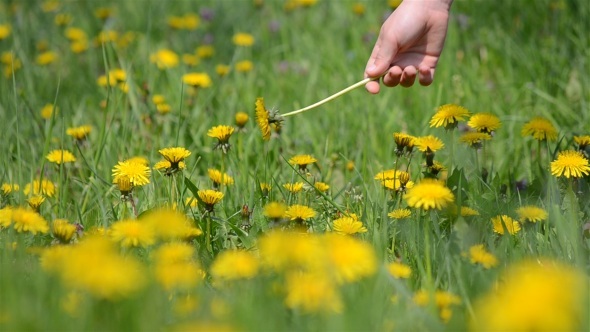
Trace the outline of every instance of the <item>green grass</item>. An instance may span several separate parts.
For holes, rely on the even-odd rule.
[[[112,184],[112,170],[118,161],[141,155],[153,164],[161,159],[158,149],[181,145],[192,152],[182,174],[167,178],[153,168],[149,185],[133,189],[139,215],[164,205],[184,207],[184,199],[212,186],[206,171],[210,168],[222,169],[233,176],[236,184],[222,189],[226,195],[214,211],[212,253],[207,249],[204,235],[191,242],[206,272],[220,251],[237,248],[257,252],[256,239],[273,228],[263,214],[263,206],[270,201],[311,205],[319,214],[312,222],[317,233],[329,230],[338,210],[358,214],[369,231],[356,237],[372,244],[379,262],[375,275],[339,288],[344,307],[340,314],[309,314],[286,308],[283,296],[273,291],[285,278],[267,274],[217,287],[210,276],[189,292],[166,293],[150,275],[147,286],[132,296],[119,300],[97,299],[82,291],[76,315],[69,315],[61,306],[71,288],[39,266],[39,249],[55,245],[52,234],[16,233],[12,227],[0,228],[0,330],[166,330],[191,321],[221,323],[245,330],[465,330],[473,317],[474,303],[494,285],[505,267],[526,258],[551,258],[574,267],[586,276],[590,266],[590,241],[580,233],[589,216],[590,183],[587,176],[574,182],[573,193],[564,179],[552,177],[548,167],[559,151],[575,148],[573,135],[590,135],[590,37],[590,5],[585,1],[455,1],[445,49],[432,86],[388,89],[375,97],[359,89],[314,110],[286,119],[281,134],[265,143],[254,122],[254,101],[263,96],[267,107],[286,113],[315,102],[362,79],[364,67],[388,7],[386,1],[366,1],[366,14],[357,17],[352,11],[353,1],[320,1],[314,6],[285,12],[283,1],[267,1],[259,8],[250,1],[153,1],[62,1],[58,11],[45,13],[37,2],[1,1],[0,24],[11,24],[12,34],[0,42],[0,53],[12,52],[23,66],[0,79],[0,183],[20,184],[20,191],[2,196],[1,206],[27,206],[23,186],[40,176],[57,184],[57,195],[43,203],[40,213],[49,223],[60,217],[83,225],[85,232],[133,216],[130,204],[121,201],[119,192]],[[434,158],[447,166],[447,186],[454,191],[456,203],[479,210],[480,216],[462,218],[445,211],[413,212],[412,219],[395,221],[387,216],[397,200],[373,178],[378,172],[395,167],[393,132],[439,136],[446,145]],[[488,112],[497,115],[503,124],[478,158],[490,175],[482,181],[473,150],[456,141],[459,134],[428,126],[436,107],[450,102],[464,106],[473,113]],[[534,204],[549,212],[548,222],[525,225],[516,236],[493,234],[490,218],[504,214],[516,218],[516,208]],[[190,68],[181,61],[176,67],[160,71],[150,60],[150,54],[167,47],[180,55],[191,52],[208,41],[215,47],[215,55]],[[308,170],[313,179],[330,184],[330,192],[323,197],[312,190],[291,196],[282,186],[286,182],[311,181],[287,163],[295,154],[311,154],[319,161]],[[461,298],[448,324],[441,321],[435,306],[419,307],[411,301],[417,290],[447,290]],[[236,112],[247,112],[251,117],[244,131],[232,134],[230,152],[224,156],[206,132],[215,125],[233,125]],[[534,116],[545,116],[559,131],[558,140],[540,144],[531,137],[521,137],[522,126]],[[83,29],[89,37],[89,50],[78,55],[72,52],[63,28],[53,23],[57,13],[71,14],[71,25]],[[202,12],[211,9],[215,17],[193,31],[173,30],[166,24],[168,16]],[[500,260],[498,266],[489,270],[473,264],[463,255],[472,245],[481,243]],[[97,78],[115,67],[126,70],[129,92],[97,86]],[[134,33],[135,38],[126,48],[114,43],[92,44],[101,29]],[[192,71],[209,73],[213,86],[194,92],[182,82],[182,75]],[[53,149],[68,149],[78,158],[76,162],[59,168],[44,157]],[[409,279],[393,279],[384,266],[398,258],[414,271]],[[67,128],[85,124],[94,127],[87,141],[79,146],[66,133]],[[186,315],[177,315],[172,307],[188,293],[195,297],[198,305]],[[58,55],[57,61],[44,67],[36,63],[40,42]],[[231,39],[235,32],[249,32],[257,39],[253,47],[235,47]],[[184,210],[201,230],[206,228],[208,216],[201,207]],[[422,155],[415,151],[409,168],[413,182],[422,179]],[[152,247],[121,250],[149,266]],[[165,115],[158,114],[150,97],[162,93],[173,111]],[[99,6],[113,8],[113,16],[104,22],[92,15]],[[241,60],[252,60],[255,69],[246,73],[236,72],[234,65]],[[53,102],[58,109],[49,120],[41,118],[40,108]],[[214,69],[218,63],[232,66],[229,75],[219,78]],[[245,204],[252,214],[244,231],[240,212]],[[273,186],[268,198],[263,196],[259,186],[262,181]],[[228,312],[222,315],[214,308],[222,301]],[[525,191],[516,190],[517,181],[528,182]],[[449,146],[455,145],[452,161]],[[587,319],[579,328],[589,327]]]

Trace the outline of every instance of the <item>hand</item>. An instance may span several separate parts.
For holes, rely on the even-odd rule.
[[[448,26],[449,12],[452,0],[404,0],[383,24],[379,35],[365,70],[365,77],[377,78],[382,77],[383,84],[389,87],[393,87],[399,84],[405,87],[413,86],[417,75],[420,84],[424,86],[430,85],[433,80],[435,68],[443,48]],[[366,89],[371,93],[376,94],[380,91],[379,79],[366,84]]]

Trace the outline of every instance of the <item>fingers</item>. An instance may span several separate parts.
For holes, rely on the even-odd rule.
[[[434,68],[431,68],[427,66],[420,66],[418,73],[419,83],[423,86],[428,86],[433,83],[434,73]]]
[[[383,82],[385,86],[390,87],[394,87],[400,85],[404,87],[410,87],[414,85],[418,76],[419,85],[426,86],[432,84],[433,80],[434,73],[434,69],[427,66],[420,66],[418,70],[413,66],[408,66],[403,68],[399,66],[393,66],[383,78]]]
[[[393,43],[387,42],[383,42],[381,36],[380,36],[373,50],[366,67],[364,76],[374,78],[382,76],[389,69],[394,58],[397,52],[397,50]]]

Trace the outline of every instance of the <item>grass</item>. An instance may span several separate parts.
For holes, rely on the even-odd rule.
[[[24,186],[39,177],[55,182],[57,194],[46,199],[38,212],[49,224],[61,217],[85,228],[70,245],[75,245],[98,227],[110,228],[118,221],[137,217],[112,182],[112,169],[119,162],[135,156],[146,157],[151,168],[161,157],[158,150],[178,145],[191,151],[183,171],[169,178],[152,168],[149,184],[132,190],[139,221],[161,206],[175,206],[205,233],[187,243],[196,251],[191,260],[207,273],[205,279],[185,288],[166,290],[155,276],[153,257],[161,243],[135,248],[116,248],[118,254],[145,267],[145,285],[137,292],[113,299],[70,284],[40,266],[40,254],[56,246],[55,231],[34,235],[8,226],[0,229],[0,328],[10,330],[145,330],[233,328],[247,330],[465,330],[478,315],[478,301],[494,288],[506,268],[525,260],[551,260],[570,267],[587,281],[590,241],[580,232],[590,213],[586,202],[590,197],[589,176],[571,181],[551,176],[550,165],[560,151],[576,148],[572,137],[590,134],[588,21],[590,8],[586,1],[563,1],[454,2],[446,46],[432,86],[389,89],[374,97],[358,89],[312,111],[287,118],[280,134],[264,142],[254,122],[254,100],[263,96],[267,107],[286,113],[311,104],[360,80],[383,17],[390,9],[385,1],[365,3],[365,15],[354,15],[352,1],[320,1],[312,7],[286,10],[284,1],[266,1],[260,7],[249,1],[103,1],[99,6],[113,9],[111,17],[103,21],[92,15],[99,5],[89,1],[59,2],[59,9],[47,11],[36,2],[0,2],[0,25],[9,24],[13,32],[0,42],[0,53],[11,52],[22,64],[0,80],[1,183],[18,184],[21,190],[2,195],[1,207],[27,206]],[[376,263],[373,272],[357,281],[342,284],[330,279],[342,303],[339,313],[325,312],[329,301],[311,313],[286,303],[289,275],[262,269],[255,277],[229,281],[210,273],[219,253],[238,248],[260,258],[259,239],[273,229],[292,224],[285,221],[274,223],[262,214],[268,202],[310,205],[318,214],[306,224],[318,234],[331,233],[335,219],[350,212],[357,214],[368,232],[352,236],[360,243],[369,243]],[[424,211],[412,209],[412,218],[395,221],[386,215],[396,207],[407,207],[406,200],[384,188],[374,177],[379,171],[407,165],[413,182],[423,179],[423,156],[415,150],[411,159],[396,157],[393,132],[406,132],[415,136],[436,135],[446,144],[434,157],[448,169],[439,176],[454,193],[454,205],[473,207],[480,215],[461,218],[448,209]],[[476,151],[456,141],[459,134],[428,126],[437,106],[449,103],[461,104],[473,113],[490,112],[503,122],[483,150]],[[522,224],[522,231],[513,236],[494,234],[491,219],[502,214],[517,219],[516,208],[527,205],[542,207],[548,214],[547,221]],[[208,213],[200,200],[198,207],[185,207],[185,199],[213,186],[207,174],[209,167],[229,173],[236,183],[220,188],[226,196]],[[231,135],[229,154],[213,148],[217,141],[206,134],[214,125],[233,125],[237,111],[251,115],[244,129]],[[78,54],[71,51],[62,26],[55,25],[56,15],[65,13],[88,35],[88,50]],[[522,126],[536,115],[546,118],[558,129],[557,140],[540,142],[521,135]],[[550,306],[533,294],[549,292],[523,286],[522,306],[536,308],[541,318],[551,317]],[[414,304],[421,288],[432,297],[436,290],[447,291],[459,300],[450,306]],[[97,79],[116,67],[126,71],[128,91],[98,86]],[[481,244],[498,259],[499,265],[487,269],[464,256],[474,244]],[[167,25],[168,17],[200,12],[200,26],[194,30],[174,30]],[[177,66],[160,70],[149,56],[164,47],[180,55]],[[294,195],[283,188],[284,183],[326,181],[331,189],[323,195],[310,188]],[[210,88],[194,89],[181,82],[186,72],[207,72],[213,80]],[[181,57],[209,42],[216,53],[191,67]],[[76,163],[58,166],[44,158],[53,149],[67,149],[76,156]],[[93,126],[89,138],[80,145],[65,133],[68,128],[85,124]],[[319,161],[301,173],[287,161],[296,154],[310,154]],[[399,260],[413,270],[409,279],[392,277],[387,264]],[[256,38],[252,47],[236,47],[231,38],[237,32],[249,32]],[[159,115],[151,98],[162,93],[172,112]],[[106,30],[118,31],[118,42],[94,43],[95,36]],[[45,49],[56,52],[56,62],[41,66],[36,59]],[[587,295],[582,302],[551,303],[551,307],[587,309]],[[252,60],[254,70],[238,73],[235,65],[242,60]],[[572,310],[578,329],[589,328],[588,319]],[[214,69],[219,63],[231,66],[230,74],[221,78]],[[47,103],[56,107],[47,120],[39,113]],[[322,261],[322,250],[309,252],[312,260]],[[269,183],[273,188],[264,196],[259,183]],[[321,270],[316,285],[333,273]],[[126,31],[134,34],[128,45],[122,45]],[[585,294],[564,284],[564,293]],[[452,310],[449,319],[441,318],[441,308]]]

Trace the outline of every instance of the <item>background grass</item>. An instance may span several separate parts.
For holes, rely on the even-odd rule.
[[[12,36],[0,42],[0,52],[13,52],[23,66],[0,80],[0,156],[0,182],[25,184],[42,175],[58,184],[58,196],[45,202],[41,213],[47,220],[64,217],[89,229],[119,220],[125,209],[111,181],[111,170],[118,161],[144,155],[152,164],[159,160],[158,149],[181,145],[192,151],[184,175],[199,188],[210,187],[207,168],[223,168],[237,179],[216,211],[219,219],[231,225],[240,226],[239,212],[245,203],[253,212],[248,241],[227,227],[227,240],[217,239],[215,252],[232,247],[250,247],[251,241],[269,227],[261,211],[265,201],[257,185],[263,181],[274,185],[269,200],[323,204],[325,216],[334,207],[310,193],[291,198],[281,184],[300,179],[286,161],[295,154],[311,154],[320,161],[310,171],[315,178],[331,184],[331,197],[337,206],[359,214],[370,231],[361,237],[373,244],[382,262],[395,259],[388,247],[395,238],[396,252],[416,273],[407,283],[390,279],[382,268],[376,277],[344,290],[345,312],[336,316],[308,316],[283,309],[281,300],[266,293],[264,280],[252,280],[221,294],[203,285],[199,309],[189,318],[225,321],[244,329],[385,329],[392,325],[401,330],[464,329],[475,299],[495,281],[498,270],[483,270],[472,265],[460,254],[473,244],[484,243],[499,259],[502,266],[525,257],[555,257],[588,272],[588,241],[578,236],[582,222],[588,219],[588,180],[579,181],[579,215],[568,215],[572,203],[562,198],[563,183],[549,176],[548,168],[557,151],[572,146],[572,136],[590,134],[589,87],[590,5],[585,1],[454,1],[447,43],[432,86],[389,89],[374,97],[359,89],[304,115],[288,118],[280,136],[265,144],[251,120],[245,132],[232,135],[232,151],[223,158],[206,133],[213,125],[233,124],[235,112],[247,112],[253,118],[254,100],[262,95],[267,105],[284,113],[312,103],[361,79],[364,67],[384,17],[391,10],[385,1],[366,1],[364,16],[353,14],[354,1],[320,1],[314,6],[286,12],[283,1],[265,1],[261,7],[249,1],[62,1],[57,12],[45,12],[39,2],[2,1],[0,8],[0,24],[11,24]],[[495,113],[503,122],[487,149],[488,182],[480,181],[473,151],[456,143],[453,161],[446,148],[435,157],[449,167],[449,187],[465,192],[461,200],[481,213],[474,220],[436,229],[427,247],[418,221],[392,223],[386,215],[391,207],[390,196],[373,177],[379,171],[395,167],[393,133],[403,131],[415,135],[437,134],[449,146],[452,134],[427,126],[436,106],[456,102],[473,112]],[[59,281],[39,270],[37,259],[25,248],[50,245],[51,235],[31,237],[0,231],[2,248],[0,312],[7,318],[0,320],[8,330],[144,330],[164,328],[182,322],[172,314],[166,295],[154,284],[132,299],[117,302],[88,300],[81,305],[80,316],[70,317],[59,308],[66,291]],[[463,303],[446,326],[432,312],[408,305],[406,300],[393,305],[388,299],[395,293],[408,300],[425,282],[421,259],[427,250],[432,254],[434,285],[458,293]],[[514,215],[515,208],[525,204],[539,205],[549,210],[551,230],[543,233],[539,224],[516,237],[498,237],[492,233],[489,219],[500,214]],[[57,13],[67,13],[73,18],[71,25],[82,28],[92,40],[101,31],[133,32],[135,38],[126,48],[113,43],[92,45],[84,54],[72,54],[62,28],[53,23]],[[182,196],[170,197],[170,180],[154,171],[150,185],[134,191],[139,212],[167,204],[179,203],[191,193],[182,180],[177,179]],[[215,47],[215,55],[191,68],[181,62],[177,67],[160,71],[150,60],[150,54],[165,47],[180,54],[193,53],[196,47],[209,43]],[[547,117],[559,129],[559,141],[543,145],[520,135],[522,125],[536,115]],[[174,31],[165,24],[168,16],[188,13],[215,14],[195,31]],[[129,93],[98,87],[97,78],[114,67],[127,71]],[[213,87],[194,92],[182,85],[181,76],[190,71],[208,72],[213,79]],[[76,164],[58,169],[44,158],[51,149],[68,149],[78,157]],[[90,123],[94,127],[87,144],[77,147],[65,133],[67,127]],[[36,64],[40,42],[58,54],[58,61],[45,67]],[[230,39],[237,32],[250,32],[257,40],[252,48],[235,47]],[[150,97],[162,93],[173,108],[168,115],[158,115]],[[221,296],[233,314],[220,320],[210,309]],[[27,205],[22,190],[2,199],[4,204]],[[112,7],[114,16],[103,22],[92,15],[98,7]],[[41,107],[52,102],[59,109],[49,121],[40,116]],[[247,73],[237,72],[233,66],[242,60],[252,60],[255,69]],[[203,249],[203,239],[195,241],[205,268],[214,257]],[[214,69],[218,63],[232,66],[229,76],[219,78]],[[410,168],[417,177],[422,171],[418,154]],[[529,183],[526,191],[515,191],[516,180]],[[446,216],[432,213],[426,219],[446,221]],[[351,171],[345,167],[350,160],[356,167]],[[7,249],[14,242],[19,243],[15,251]]]

